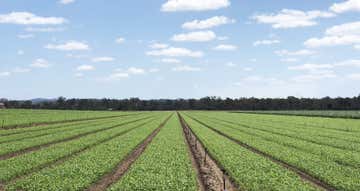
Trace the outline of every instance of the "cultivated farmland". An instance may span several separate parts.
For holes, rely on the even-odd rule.
[[[30,110],[1,110],[0,119],[3,123],[0,132],[0,190],[112,190],[185,190],[229,190],[233,191],[294,190],[339,190],[360,191],[360,119],[303,116],[263,114],[213,111],[145,112],[113,112]]]

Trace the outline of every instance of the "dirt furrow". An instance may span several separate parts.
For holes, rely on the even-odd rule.
[[[77,136],[73,136],[60,140],[58,140],[50,142],[40,145],[34,146],[20,150],[10,153],[2,155],[0,155],[0,160],[5,160],[11,158],[27,153],[39,150],[50,146],[56,144],[73,140],[78,139],[84,136],[97,133],[103,131],[121,126],[127,125],[128,124],[133,123],[150,118],[152,117],[146,117],[144,118],[143,118],[135,120],[120,124],[105,128],[89,132],[76,135]]]
[[[74,122],[89,121],[103,119],[107,119],[112,118],[130,116],[135,115],[139,115],[142,113],[137,113],[135,114],[131,114],[112,116],[101,117],[89,118],[75,119],[71,120],[67,120],[48,122],[43,122],[37,123],[35,122],[30,124],[21,124],[17,125],[5,126],[1,128],[0,129],[1,130],[5,130],[21,128],[26,128],[38,126],[52,125],[55,124],[64,124]]]
[[[87,146],[73,153],[69,154],[57,159],[57,160],[43,164],[30,170],[28,172],[14,178],[10,181],[8,182],[11,183],[15,182],[18,180],[30,175],[43,169],[46,168],[59,165],[63,163],[71,158],[75,157],[80,154],[94,147],[95,146],[102,144],[116,138],[126,134],[149,123],[156,119],[152,119],[152,120],[145,122],[134,127],[125,131],[115,134],[103,140]],[[1,185],[3,186],[5,185],[0,183],[0,191],[1,191]]]
[[[187,116],[194,120],[206,127],[217,133],[222,136],[247,149],[268,159],[288,169],[289,170],[294,172],[299,175],[299,177],[305,181],[310,183],[318,188],[322,189],[323,190],[334,191],[337,189],[322,180],[316,178],[304,171],[284,161],[277,159],[271,155],[259,150],[258,149],[236,139],[208,125],[197,119],[190,116]]]
[[[131,166],[140,156],[145,150],[148,145],[150,144],[153,139],[165,125],[172,116],[174,114],[171,114],[168,118],[164,119],[166,120],[160,124],[158,128],[157,128],[141,143],[123,160],[115,167],[113,171],[103,176],[99,181],[95,183],[86,190],[88,191],[102,191],[104,190],[117,181],[126,173]]]
[[[234,182],[227,174],[226,170],[219,165],[207,151],[205,147],[204,147],[202,143],[194,133],[179,113],[178,112],[179,119],[183,129],[187,144],[190,150],[191,158],[194,159],[196,164],[194,166],[198,173],[199,185],[199,189],[202,191],[206,190],[207,191],[236,191],[238,186]]]

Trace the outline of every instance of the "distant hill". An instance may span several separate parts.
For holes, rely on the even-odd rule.
[[[36,104],[44,102],[53,102],[57,100],[53,98],[52,99],[44,98],[37,98],[29,100],[34,104]]]

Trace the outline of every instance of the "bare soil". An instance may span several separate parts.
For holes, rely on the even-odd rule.
[[[181,123],[188,147],[190,149],[191,157],[196,163],[194,166],[195,170],[198,174],[199,184],[199,189],[202,191],[204,190],[209,191],[236,191],[237,187],[231,179],[223,168],[221,168],[217,161],[212,158],[196,135],[193,133],[191,129],[178,112],[179,118]]]

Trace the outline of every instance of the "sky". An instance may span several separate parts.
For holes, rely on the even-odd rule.
[[[256,0],[124,0],[85,0],[0,0],[0,97],[12,99],[51,98],[62,96],[69,98],[123,98],[136,97],[144,99],[173,98],[199,98],[207,96],[215,96],[236,98],[241,97],[285,97],[289,96],[306,97],[350,97],[360,95],[360,0],[274,0],[270,1]]]

